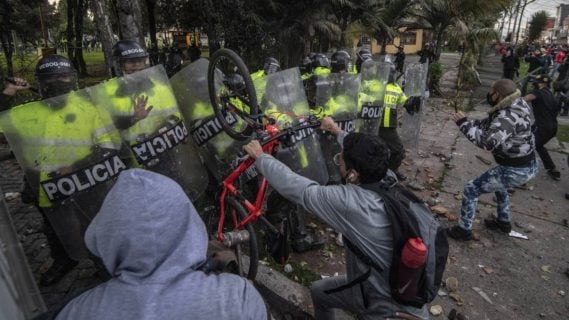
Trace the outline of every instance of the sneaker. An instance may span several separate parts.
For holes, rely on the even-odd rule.
[[[556,169],[550,169],[547,171],[550,177],[555,180],[558,181],[560,180],[560,172]]]
[[[292,248],[295,252],[300,253],[312,250],[318,250],[324,248],[325,241],[313,234],[306,233],[308,234],[301,235],[297,238],[293,240],[292,244]]]
[[[503,232],[508,234],[512,230],[510,222],[504,222],[499,220],[495,217],[491,217],[491,218],[484,219],[484,223],[487,228],[491,230],[499,230]]]
[[[468,241],[472,240],[473,238],[472,231],[470,230],[466,230],[457,225],[453,227],[446,229],[447,235],[452,238],[457,240]]]
[[[40,286],[50,286],[58,282],[78,264],[78,262],[68,258],[63,261],[54,261],[52,265],[46,272],[41,275],[40,282]]]
[[[406,175],[398,171],[396,171],[394,172],[396,176],[399,181],[405,181],[407,179]]]

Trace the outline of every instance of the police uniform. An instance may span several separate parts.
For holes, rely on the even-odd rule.
[[[388,83],[385,89],[383,114],[378,136],[382,137],[388,146],[391,154],[389,162],[389,168],[396,173],[402,161],[405,157],[405,150],[398,135],[397,130],[398,123],[397,116],[397,109],[402,106],[407,100],[407,98],[398,84],[394,83]]]

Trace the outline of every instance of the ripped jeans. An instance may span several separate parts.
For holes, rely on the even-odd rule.
[[[517,167],[503,166],[499,165],[489,170],[477,178],[466,183],[463,196],[461,212],[461,216],[459,220],[459,226],[466,230],[471,230],[475,216],[478,199],[481,194],[494,192],[496,196],[497,206],[497,216],[499,221],[507,222],[511,221],[509,196],[507,190],[524,184],[536,176],[539,165],[537,160],[533,160],[529,166],[525,167]]]

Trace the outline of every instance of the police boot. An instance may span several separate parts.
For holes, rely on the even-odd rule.
[[[324,248],[325,241],[319,237],[314,234],[309,233],[305,233],[297,236],[292,242],[292,248],[295,252],[300,253],[312,250],[318,250]]]
[[[52,265],[46,272],[41,275],[40,282],[40,286],[50,286],[58,282],[79,263],[69,258],[61,258],[53,261]]]

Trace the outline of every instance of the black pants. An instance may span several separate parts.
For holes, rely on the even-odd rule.
[[[504,69],[503,72],[503,78],[513,80],[514,78],[515,73],[515,69]]]
[[[379,135],[386,143],[390,151],[389,167],[393,172],[397,171],[400,166],[402,161],[405,157],[405,150],[402,144],[397,132],[397,128],[390,128],[380,127]]]
[[[551,157],[548,152],[544,146],[548,142],[554,137],[556,136],[557,131],[557,127],[550,129],[544,129],[546,128],[539,129],[535,132],[536,150],[540,157],[546,170],[556,169],[556,167]]]

